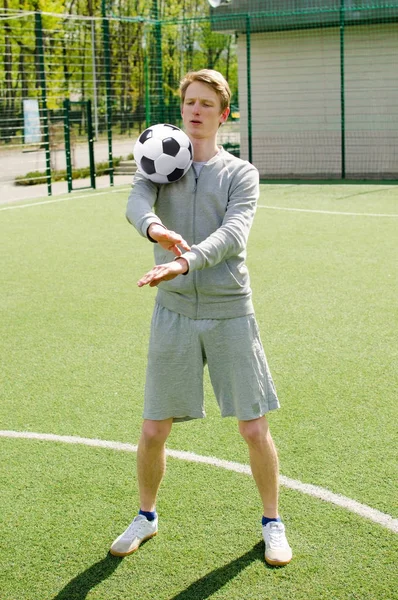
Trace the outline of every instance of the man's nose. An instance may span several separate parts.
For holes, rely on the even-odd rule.
[[[196,113],[198,113],[200,108],[200,104],[197,100],[194,104],[193,111]]]

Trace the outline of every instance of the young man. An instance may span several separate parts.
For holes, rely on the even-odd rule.
[[[292,555],[278,511],[278,459],[265,414],[279,405],[260,339],[254,314],[248,272],[245,263],[246,247],[259,193],[259,175],[254,165],[233,156],[217,145],[217,131],[229,116],[230,90],[221,73],[210,70],[187,73],[181,84],[182,114],[184,127],[193,144],[194,164],[185,176],[174,184],[156,185],[137,173],[127,206],[127,218],[143,236],[155,243],[155,266],[138,281],[138,286],[158,286],[150,337],[142,432],[138,447],[137,460],[140,511],[128,528],[113,543],[110,550],[113,555],[125,556],[137,550],[141,542],[157,534],[156,496],[165,470],[165,443],[174,422],[204,417],[203,396],[203,370],[206,363],[222,417],[233,416],[237,418],[240,432],[248,446],[251,469],[263,504],[263,535],[265,542],[265,560],[272,565],[284,565],[290,562]]]

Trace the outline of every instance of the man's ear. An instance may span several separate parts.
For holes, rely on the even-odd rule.
[[[220,124],[225,123],[227,120],[230,113],[230,107],[228,107],[221,113],[220,118]]]

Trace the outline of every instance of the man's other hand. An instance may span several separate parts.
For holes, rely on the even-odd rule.
[[[161,282],[171,280],[180,275],[186,273],[189,269],[188,263],[183,257],[178,260],[175,260],[169,263],[158,265],[154,267],[137,282],[138,287],[142,287],[149,284],[150,287],[155,287]]]
[[[185,250],[190,250],[190,247],[184,239],[177,233],[173,231],[167,229],[163,226],[156,223],[153,223],[149,226],[147,234],[155,241],[159,243],[164,249],[172,252],[178,257],[182,255],[182,252],[179,246]]]

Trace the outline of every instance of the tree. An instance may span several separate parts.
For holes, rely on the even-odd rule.
[[[218,69],[226,75],[233,90],[237,88],[237,74],[234,36],[215,33],[211,30],[207,0],[157,0],[158,22],[153,22],[154,0],[106,0],[110,34],[109,43],[111,67],[111,79],[107,84],[111,89],[112,119],[122,133],[130,133],[132,128],[141,129],[150,108],[161,106],[165,119],[178,123],[180,117],[178,88],[181,78],[186,71],[205,67]],[[25,11],[42,10],[44,58],[48,108],[52,119],[62,116],[62,105],[64,98],[81,99],[93,98],[95,90],[98,98],[98,108],[105,128],[106,98],[106,80],[105,57],[101,18],[101,0],[3,0],[3,13],[17,18],[0,20],[0,47],[2,51],[0,62],[0,132],[2,140],[15,139],[22,127],[22,102],[24,98],[41,98],[38,42],[34,16]],[[146,74],[148,75],[151,107],[146,107]]]

